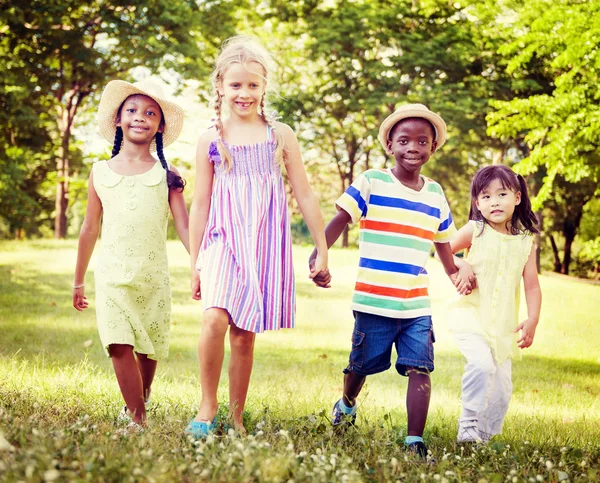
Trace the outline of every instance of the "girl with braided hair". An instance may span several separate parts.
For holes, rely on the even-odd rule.
[[[176,140],[182,128],[184,113],[179,106],[166,100],[159,86],[148,82],[130,83],[117,80],[109,82],[102,94],[98,115],[101,135],[113,144],[112,159],[95,163],[89,178],[86,216],[81,228],[73,290],[73,306],[80,312],[88,307],[84,278],[102,224],[102,244],[95,271],[96,313],[101,342],[112,362],[125,405],[118,419],[127,424],[125,432],[142,431],[146,420],[146,409],[158,360],[167,357],[169,347],[171,296],[166,246],[167,224],[170,210],[174,218],[176,231],[189,253],[188,215],[183,196],[184,182],[175,168],[166,161],[162,148]],[[151,151],[156,151],[159,160],[152,156]]]
[[[239,36],[226,42],[218,58],[212,77],[216,124],[200,137],[197,150],[196,184],[190,214],[191,289],[193,298],[205,302],[198,350],[202,396],[198,413],[184,431],[193,438],[204,438],[215,428],[218,407],[217,390],[224,357],[224,340],[228,327],[231,350],[229,365],[229,416],[239,433],[245,433],[242,417],[252,368],[255,335],[264,331],[295,327],[295,289],[293,276],[291,231],[282,171],[285,169],[299,207],[319,252],[310,271],[310,279],[327,270],[327,247],[319,204],[308,182],[296,136],[288,125],[272,120],[265,112],[265,94],[272,81],[269,77],[271,61],[268,53],[253,37]],[[223,110],[228,110],[228,117],[223,120]]]

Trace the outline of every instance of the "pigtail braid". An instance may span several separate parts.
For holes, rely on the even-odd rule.
[[[224,162],[227,171],[231,170],[233,166],[233,161],[231,153],[225,145],[223,141],[224,129],[221,115],[222,111],[222,97],[217,90],[214,106],[216,117],[215,127],[216,127],[218,137],[217,140],[217,147],[219,154]]]
[[[275,153],[275,159],[278,163],[283,164],[285,163],[285,149],[283,137],[275,128],[271,119],[266,115],[265,108],[265,95],[261,96],[260,107],[260,115],[263,120],[272,130],[273,134],[275,138],[276,146]]]
[[[123,136],[123,132],[121,126],[117,126],[115,131],[115,135],[114,140],[112,152],[112,157],[115,157],[120,151],[120,150],[122,144]]]
[[[169,170],[167,161],[164,155],[163,140],[163,135],[161,132],[157,132],[155,136],[155,141],[156,145],[157,155],[159,159],[162,166],[166,170],[167,184],[169,189],[175,189],[181,192],[185,186],[185,180],[180,176]]]

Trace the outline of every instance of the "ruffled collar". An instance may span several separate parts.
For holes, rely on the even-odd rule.
[[[133,175],[122,175],[117,173],[110,168],[107,161],[101,161],[96,164],[95,180],[96,180],[105,187],[113,187],[119,184],[123,179],[127,180],[130,185],[132,181],[138,181],[147,186],[154,186],[160,183],[166,176],[165,172],[160,162],[156,162],[154,166],[144,173]]]

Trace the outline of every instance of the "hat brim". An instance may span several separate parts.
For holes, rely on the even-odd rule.
[[[162,111],[164,120],[163,141],[163,146],[167,146],[176,140],[181,132],[185,115],[183,109],[178,105],[141,87],[125,81],[118,80],[114,80],[109,82],[103,91],[97,114],[98,126],[98,130],[99,134],[112,144],[115,137],[117,112],[122,103],[129,97],[133,95],[144,95],[149,97],[158,103]],[[151,151],[156,151],[156,145],[153,139],[151,146]]]
[[[444,120],[438,115],[432,111],[415,108],[394,112],[385,119],[380,126],[378,138],[385,151],[389,151],[388,145],[389,135],[392,128],[401,120],[409,118],[422,118],[431,122],[435,129],[437,147],[438,149],[447,141],[447,129]]]

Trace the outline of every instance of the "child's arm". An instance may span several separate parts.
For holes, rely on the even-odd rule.
[[[182,191],[178,190],[169,190],[169,202],[170,208],[174,221],[176,230],[179,237],[187,251],[190,252],[189,239],[189,220],[188,213]],[[175,167],[171,166],[170,170],[174,173],[179,176],[179,172]]]
[[[335,243],[344,230],[347,225],[351,222],[351,215],[343,209],[339,209],[337,213],[328,224],[325,230],[325,236],[328,249]],[[323,287],[330,287],[331,276],[328,270],[326,270],[314,277],[313,282],[317,285]],[[315,248],[309,258],[309,267],[312,267],[317,256],[317,249]]]
[[[90,173],[88,184],[88,197],[86,213],[80,232],[74,281],[73,296],[73,305],[76,310],[81,311],[89,306],[85,295],[85,276],[100,230],[100,223],[102,212],[102,206],[101,201],[94,187],[93,180],[93,173]]]
[[[327,245],[324,230],[324,224],[318,200],[310,186],[306,175],[298,142],[294,133],[290,127],[282,123],[277,123],[277,128],[282,134],[285,142],[286,154],[286,170],[301,212],[305,220],[317,250],[317,255],[314,266],[311,270],[309,275],[312,280],[319,273],[327,269],[328,261]]]
[[[514,332],[521,331],[521,336],[517,342],[518,346],[522,349],[529,347],[532,345],[541,310],[541,301],[542,299],[537,270],[536,261],[536,248],[534,243],[531,251],[525,266],[523,273],[524,288],[528,314],[528,318],[517,326]]]
[[[200,279],[198,272],[195,267],[208,218],[210,206],[214,172],[214,168],[208,157],[209,148],[210,144],[215,137],[215,132],[212,130],[204,134],[199,140],[196,155],[196,176],[194,194],[190,209],[189,224],[189,236],[190,254],[191,284],[192,298],[199,301],[201,297]]]
[[[467,261],[454,256],[454,261],[459,270],[455,285],[460,293],[464,295],[470,293],[470,291],[476,287],[476,277],[470,265]],[[473,236],[474,228],[473,223],[468,223],[461,228],[460,228],[450,241],[451,252],[454,254],[462,250],[470,248]]]

